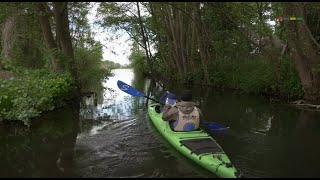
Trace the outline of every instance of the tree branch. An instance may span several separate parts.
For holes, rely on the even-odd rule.
[[[285,45],[282,50],[281,55],[282,56],[283,56],[288,46],[288,42],[286,41]]]
[[[311,32],[307,26],[306,24],[305,26],[304,22],[302,25],[305,27],[308,33],[308,34],[313,42],[314,42],[316,46],[320,51],[320,46],[318,42],[316,41]]]
[[[139,41],[138,39],[134,37],[135,36],[131,34],[129,30],[126,29],[128,28],[126,28],[122,26],[123,27],[119,26],[123,29],[124,29],[131,38],[136,41],[136,42],[139,46],[144,47]]]
[[[50,17],[53,17],[54,15],[53,11],[52,11],[46,2],[41,2],[39,3],[43,4],[44,7],[46,12],[47,12]]]

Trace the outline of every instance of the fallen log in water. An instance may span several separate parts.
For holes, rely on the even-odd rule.
[[[303,100],[298,100],[291,103],[291,104],[298,107],[302,109],[309,110],[313,110],[320,111],[320,105],[317,105],[309,103]]]

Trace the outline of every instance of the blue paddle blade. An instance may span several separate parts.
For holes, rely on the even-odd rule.
[[[129,85],[119,80],[117,82],[117,87],[118,85],[119,89],[133,96],[145,97],[145,95],[141,92],[137,90]]]
[[[209,131],[216,133],[225,133],[229,131],[230,127],[226,127],[221,125],[217,123],[211,122],[205,122],[205,124]]]

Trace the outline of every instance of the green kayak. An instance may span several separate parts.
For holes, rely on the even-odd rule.
[[[168,122],[162,120],[162,113],[159,113],[160,108],[160,104],[156,103],[153,103],[148,105],[148,114],[151,120],[155,126],[170,144],[183,154],[201,166],[205,168],[221,178],[235,178],[240,177],[240,173],[236,169],[231,163],[228,157],[222,149],[221,147],[209,134],[202,130],[195,131],[189,132],[176,132],[171,129]]]

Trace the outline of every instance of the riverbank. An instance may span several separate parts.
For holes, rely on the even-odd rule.
[[[177,75],[177,72],[168,73],[162,72],[154,72],[146,73],[148,77],[152,77],[167,83],[171,81],[175,83],[184,84],[187,86],[195,86],[193,85],[211,87],[223,89],[230,89],[238,91],[241,93],[256,95],[260,95],[269,97],[270,101],[284,101],[288,103],[294,101],[302,99],[304,95],[304,92],[298,75],[292,63],[289,58],[284,58],[279,67],[278,71],[276,71],[272,62],[261,59],[255,59],[239,61],[218,60],[211,64],[208,73],[210,82],[205,82],[203,73],[200,66],[199,67],[195,66],[192,71],[188,72],[188,74],[182,77]]]
[[[71,77],[68,73],[61,73],[61,74],[45,71],[47,70],[24,70],[13,73],[15,74],[14,78],[10,79],[0,79],[0,115],[1,121],[22,121],[25,125],[29,126],[31,118],[39,116],[43,112],[51,111],[54,109],[65,105],[67,100],[74,98],[71,93],[73,87]]]

